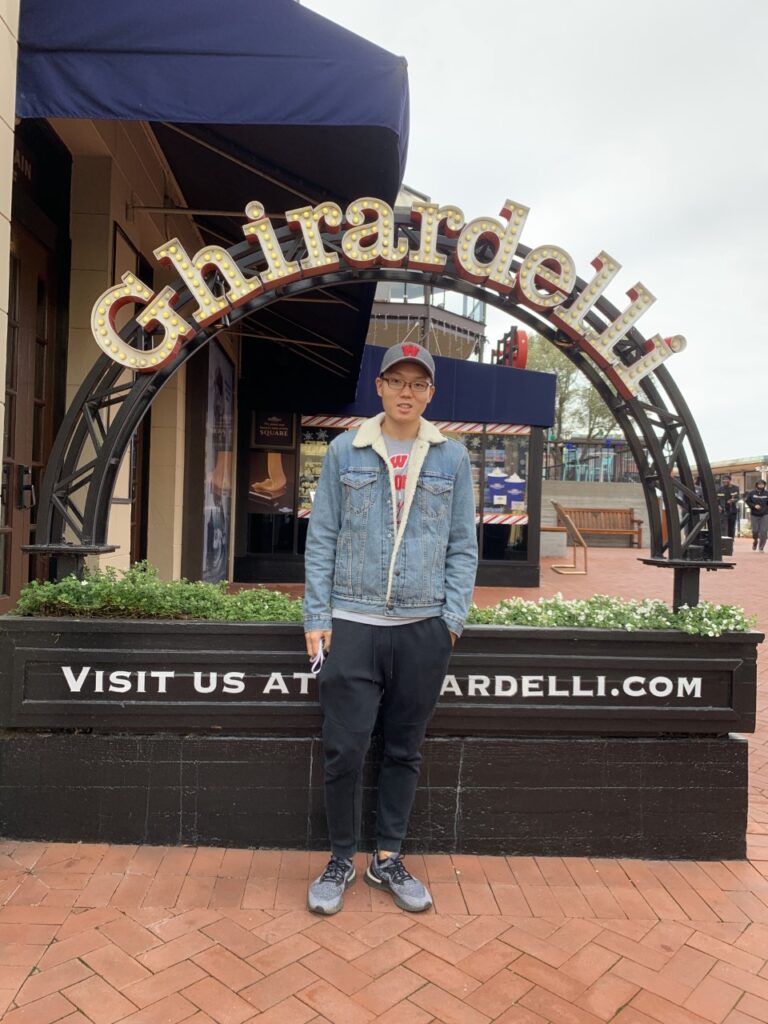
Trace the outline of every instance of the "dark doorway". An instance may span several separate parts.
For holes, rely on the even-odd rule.
[[[22,586],[32,578],[48,575],[44,561],[22,552],[22,546],[35,542],[36,499],[42,473],[50,451],[54,430],[54,389],[56,357],[56,282],[53,253],[20,225],[13,223],[11,238],[9,312],[5,389],[4,452],[0,503],[0,611],[5,612],[14,604]]]

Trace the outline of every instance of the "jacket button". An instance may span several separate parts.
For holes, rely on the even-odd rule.
[[[400,574],[400,570],[395,570],[394,574],[395,576],[399,576]]]

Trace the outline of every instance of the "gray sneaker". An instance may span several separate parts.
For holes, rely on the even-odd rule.
[[[367,884],[374,888],[386,890],[390,892],[396,905],[407,912],[419,912],[427,910],[432,906],[432,900],[429,892],[425,886],[408,872],[399,854],[380,862],[375,853],[364,877]]]
[[[355,880],[355,868],[349,859],[332,856],[322,874],[311,883],[308,892],[307,906],[310,911],[318,914],[331,915],[342,909],[345,889]]]

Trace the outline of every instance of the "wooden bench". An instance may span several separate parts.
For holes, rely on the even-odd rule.
[[[566,508],[553,501],[559,520],[564,526],[565,522],[564,515],[568,517],[581,534],[629,536],[630,547],[642,547],[642,521],[634,516],[634,510],[630,508],[602,508],[576,507]]]

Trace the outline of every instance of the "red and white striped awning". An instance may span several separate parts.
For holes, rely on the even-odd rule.
[[[529,434],[531,428],[527,425],[502,424],[496,423],[487,424],[458,421],[431,421],[435,427],[443,432],[479,434],[485,429],[486,433],[497,435],[511,435],[524,436]],[[364,422],[365,417],[353,416],[307,415],[301,417],[301,426],[306,427],[317,427],[341,429],[350,429],[358,427]]]
[[[484,513],[482,517],[482,523],[495,525],[499,524],[506,525],[525,525],[529,522],[527,513]],[[311,509],[299,509],[297,514],[299,519],[308,519],[311,515]],[[476,522],[480,522],[480,516],[476,514]]]
[[[482,517],[483,524],[526,525],[529,518],[527,513],[484,513]],[[475,521],[479,522],[480,518],[478,514]]]

